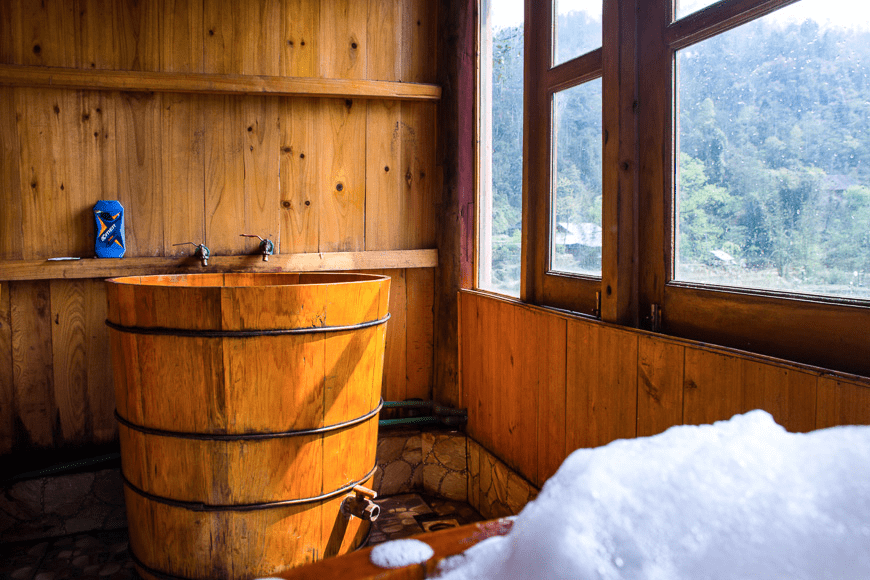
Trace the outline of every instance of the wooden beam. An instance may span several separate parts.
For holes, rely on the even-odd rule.
[[[0,281],[60,279],[103,278],[121,276],[159,274],[210,273],[234,271],[259,272],[336,271],[382,269],[431,268],[438,266],[438,251],[434,249],[418,250],[284,254],[274,255],[264,262],[259,254],[236,256],[211,256],[205,268],[195,257],[158,257],[113,259],[77,258],[58,260],[21,260],[0,262]]]
[[[45,87],[69,89],[186,93],[237,94],[273,96],[293,96],[438,101],[441,96],[441,87],[436,85],[373,80],[287,77],[231,74],[197,74],[189,73],[75,69],[71,68],[10,65],[0,65],[0,85],[23,87]]]

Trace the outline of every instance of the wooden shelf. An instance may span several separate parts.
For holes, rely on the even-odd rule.
[[[26,87],[40,87],[68,89],[190,93],[210,93],[279,96],[293,96],[437,101],[441,96],[441,88],[436,85],[387,81],[337,79],[302,77],[284,77],[251,75],[102,70],[87,70],[68,68],[13,65],[0,65],[0,85]]]
[[[87,258],[64,260],[0,261],[0,281],[11,281],[53,279],[80,279],[159,274],[173,274],[240,271],[251,272],[343,271],[350,270],[433,268],[438,265],[438,251],[434,249],[419,250],[374,251],[294,254],[281,254],[270,256],[268,261],[263,261],[261,255],[226,256],[214,255],[209,258],[207,266],[203,267],[198,259],[191,257],[161,257],[106,259]]]

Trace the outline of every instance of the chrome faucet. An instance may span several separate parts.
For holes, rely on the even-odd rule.
[[[196,247],[197,249],[194,256],[200,259],[203,267],[207,266],[210,255],[210,251],[208,247],[203,244],[196,244],[192,242],[182,242],[184,243],[173,244],[173,246],[192,245]]]
[[[269,256],[274,254],[274,246],[273,242],[269,239],[265,239],[257,235],[251,234],[240,234],[240,237],[254,237],[260,239],[259,249],[259,253],[261,253],[264,261],[268,261]]]

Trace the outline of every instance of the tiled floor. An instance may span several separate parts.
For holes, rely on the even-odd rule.
[[[138,580],[129,552],[127,529],[91,532],[47,540],[0,545],[0,578],[14,580],[59,580],[66,579],[99,580]],[[403,538],[424,532],[453,527],[482,520],[481,516],[467,504],[419,494],[404,494],[376,499],[382,513],[373,526],[368,545],[373,545],[384,541]]]

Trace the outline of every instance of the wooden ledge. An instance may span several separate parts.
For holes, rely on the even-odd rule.
[[[223,256],[213,255],[209,258],[207,266],[203,267],[200,261],[192,256],[107,259],[86,258],[54,261],[50,260],[6,261],[0,262],[0,281],[18,281],[25,280],[103,278],[133,275],[236,272],[269,272],[336,271],[383,269],[434,268],[438,263],[438,251],[434,249],[413,250],[280,254],[270,256],[268,261],[263,261],[260,255]]]
[[[239,94],[247,95],[324,97],[437,101],[441,96],[441,88],[436,85],[387,81],[336,79],[304,77],[284,77],[256,75],[218,74],[77,69],[70,68],[12,65],[0,65],[0,85],[23,87],[40,87],[66,89],[105,90],[152,92]]]
[[[512,519],[500,519],[466,525],[460,527],[417,535],[412,538],[425,542],[433,549],[434,554],[426,563],[393,569],[386,569],[373,565],[370,560],[371,548],[367,548],[342,556],[321,561],[296,568],[283,573],[273,574],[274,577],[289,580],[299,580],[315,578],[319,580],[422,580],[432,575],[444,558],[461,553],[481,541],[490,537],[504,535],[509,532],[513,524]]]

